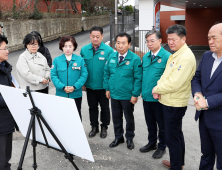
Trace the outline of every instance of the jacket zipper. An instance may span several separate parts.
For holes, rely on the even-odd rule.
[[[67,59],[67,87],[68,85],[68,73],[69,61]],[[69,97],[69,92],[68,94],[68,99]]]
[[[93,54],[92,67],[92,71],[93,69],[92,73],[94,73],[93,67],[94,63],[94,57],[96,52],[95,51],[93,47]],[[92,85],[93,83],[93,78],[92,80]],[[92,89],[93,91],[93,86]],[[93,75],[94,77],[94,74]]]

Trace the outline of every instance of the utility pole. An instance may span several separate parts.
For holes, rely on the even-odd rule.
[[[117,0],[115,0],[115,24],[117,24]]]

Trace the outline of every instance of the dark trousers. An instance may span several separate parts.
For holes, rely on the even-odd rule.
[[[74,98],[77,109],[81,120],[82,122],[81,109],[82,97],[78,98]]]
[[[0,137],[0,170],[11,170],[11,164],[9,162],[10,158],[11,160],[12,148],[12,133],[4,135],[2,135]]]
[[[158,144],[158,148],[163,150],[166,148],[165,135],[164,119],[163,112],[162,104],[158,102],[147,102],[143,100],[143,103],[145,118],[148,129],[149,134],[148,135],[148,140],[150,145],[155,145],[157,142],[157,132],[158,134],[159,142]],[[158,133],[158,129],[159,127],[159,133]],[[157,126],[158,124],[158,127]]]
[[[109,103],[109,99],[107,99],[105,95],[106,91],[104,90],[94,90],[87,88],[87,99],[89,107],[90,120],[91,126],[93,126],[98,127],[99,125],[98,119],[99,115],[99,111],[98,104],[100,104],[101,109],[100,118],[101,123],[102,121],[101,127],[109,128],[108,127],[108,126],[110,123],[110,114]]]
[[[45,89],[37,90],[35,90],[36,92],[48,94],[48,85]]]
[[[112,116],[113,120],[114,127],[115,139],[119,139],[123,137],[124,130],[123,129],[123,112],[126,120],[126,131],[125,135],[126,139],[130,140],[134,138],[135,135],[134,130],[135,132],[134,114],[133,116],[134,108],[134,104],[130,103],[130,100],[119,100],[111,99]]]
[[[199,170],[213,170],[213,169],[215,162],[215,155],[217,158],[217,170],[222,170],[222,131],[220,130],[211,129],[206,126],[205,121],[204,114],[206,114],[202,112],[199,119],[199,128],[201,143],[201,150],[202,154],[200,164]]]
[[[185,114],[187,107],[175,107],[167,106],[163,105],[163,109],[165,128],[165,135],[167,147],[169,148],[170,158],[171,167],[170,170],[181,170],[183,165],[184,165],[185,149],[185,145],[184,138],[182,130],[182,121],[183,117]]]

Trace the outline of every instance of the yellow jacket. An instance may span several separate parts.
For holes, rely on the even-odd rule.
[[[155,93],[161,94],[161,99],[158,101],[163,104],[163,105],[177,107],[184,107],[188,105],[189,97],[190,99],[191,89],[191,81],[195,73],[196,69],[196,60],[194,55],[190,49],[185,43],[180,49],[169,57],[165,70],[159,81],[158,80],[157,85],[154,89]]]

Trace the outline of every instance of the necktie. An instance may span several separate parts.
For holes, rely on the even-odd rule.
[[[152,55],[152,60],[156,59],[155,58],[155,55]]]
[[[124,57],[122,56],[120,56],[119,64],[123,61]]]

